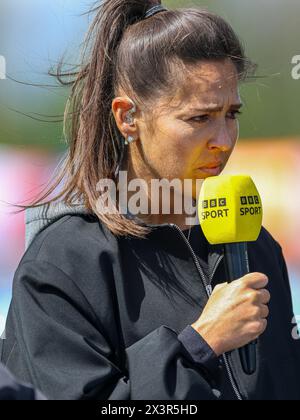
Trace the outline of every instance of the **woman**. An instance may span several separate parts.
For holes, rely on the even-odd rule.
[[[69,154],[54,187],[65,178],[63,191],[41,208],[38,204],[48,196],[49,191],[27,211],[27,250],[15,274],[13,295],[2,352],[2,360],[19,378],[31,382],[49,398],[60,399],[204,400],[231,399],[299,399],[300,344],[291,337],[293,313],[287,269],[280,246],[264,228],[257,241],[249,245],[250,274],[230,284],[226,283],[222,247],[208,245],[199,224],[187,224],[188,211],[178,212],[173,202],[168,213],[147,208],[135,210],[136,199],[130,187],[124,209],[120,204],[124,191],[118,176],[126,171],[128,184],[139,179],[146,188],[139,198],[152,206],[153,201],[164,202],[163,191],[153,196],[153,180],[192,180],[191,189],[182,193],[181,199],[197,200],[198,181],[221,173],[234,149],[238,136],[237,115],[241,106],[238,83],[245,79],[253,68],[232,28],[220,17],[199,9],[167,10],[153,1],[131,0],[105,0],[98,8],[86,42],[93,47],[85,50],[82,70],[76,75],[70,100],[72,112],[65,115],[72,118]],[[257,338],[257,367],[255,374],[248,376],[243,373],[237,349]],[[106,179],[118,186],[116,199],[105,209],[104,203],[111,193],[103,190],[99,181]],[[204,283],[209,282],[214,290],[209,300]],[[174,200],[181,191],[175,188],[170,195]]]

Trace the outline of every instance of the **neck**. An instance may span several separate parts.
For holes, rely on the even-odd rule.
[[[158,175],[152,174],[148,167],[141,167],[141,165],[133,165],[131,157],[129,153],[127,153],[126,160],[127,164],[123,164],[120,170],[127,172],[127,206],[132,197],[138,194],[139,200],[134,200],[140,202],[147,203],[147,205],[143,212],[134,212],[134,215],[146,223],[151,225],[172,224],[176,224],[180,229],[185,230],[190,228],[195,222],[195,214],[193,214],[192,209],[184,205],[184,198],[182,192],[176,194],[171,188],[170,195],[170,202],[167,207],[168,212],[163,212],[162,187],[159,191],[159,198],[157,194],[151,193],[151,181],[154,179],[161,179]],[[142,180],[146,187],[147,186],[146,190],[138,188],[134,191],[129,191],[128,187],[131,181],[136,180],[137,179]],[[179,215],[174,207],[175,200],[175,193],[177,203],[181,201],[181,211]],[[151,202],[155,198],[155,213],[151,212],[153,203]],[[195,209],[196,201],[190,198],[187,202],[192,203]]]

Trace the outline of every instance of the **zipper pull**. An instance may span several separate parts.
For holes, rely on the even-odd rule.
[[[211,296],[213,291],[212,287],[210,284],[206,286],[206,289],[209,296]]]

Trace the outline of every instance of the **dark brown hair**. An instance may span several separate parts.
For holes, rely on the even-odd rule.
[[[94,18],[84,41],[80,66],[72,71],[62,71],[63,61],[58,67],[55,75],[62,84],[72,86],[64,117],[64,134],[69,146],[61,166],[39,198],[27,206],[20,206],[23,210],[60,200],[70,205],[80,202],[93,213],[116,235],[129,235],[143,237],[149,232],[150,228],[117,212],[116,214],[103,214],[96,209],[100,193],[96,191],[96,186],[100,179],[112,179],[117,185],[118,168],[125,155],[124,139],[118,129],[111,108],[112,102],[121,88],[139,106],[151,109],[151,102],[159,96],[168,94],[171,90],[174,71],[174,66],[197,63],[202,60],[230,58],[235,64],[240,80],[244,80],[254,72],[255,67],[245,56],[242,45],[232,28],[220,17],[203,9],[193,8],[184,8],[161,12],[147,19],[143,19],[145,12],[160,1],[142,0],[104,0],[87,12],[95,14]],[[62,181],[64,187],[54,197],[44,202]],[[72,77],[66,82],[65,77]]]

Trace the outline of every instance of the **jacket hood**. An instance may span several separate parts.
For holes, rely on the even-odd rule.
[[[27,209],[25,213],[25,247],[26,251],[36,236],[43,230],[55,222],[59,219],[67,215],[82,214],[92,214],[83,204],[74,204],[73,206],[69,206],[62,202],[52,202],[54,203],[47,204],[34,208]]]
[[[36,236],[42,231],[55,222],[64,216],[77,214],[90,215],[94,213],[89,210],[81,203],[77,203],[71,206],[67,205],[63,202],[53,202],[34,208],[30,208],[26,210],[25,215],[25,250],[27,250]],[[146,226],[159,227],[169,225],[166,223],[162,225],[154,224],[148,224],[132,214],[126,207],[123,211],[127,218],[138,220],[142,224]],[[199,224],[198,220],[195,224]]]

